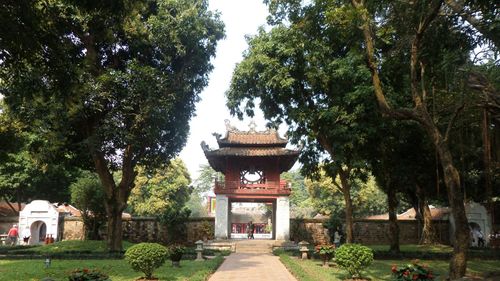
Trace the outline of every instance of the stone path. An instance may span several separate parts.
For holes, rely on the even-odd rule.
[[[236,280],[241,281],[276,281],[280,280],[287,281],[297,281],[288,271],[283,264],[279,261],[279,257],[273,255],[269,253],[233,253],[226,258],[226,259],[216,272],[211,277],[208,281],[232,281]]]

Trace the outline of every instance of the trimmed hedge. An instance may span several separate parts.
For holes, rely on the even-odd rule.
[[[361,278],[361,271],[370,266],[374,259],[373,252],[370,248],[359,244],[344,244],[338,248],[335,252],[335,262],[343,269],[349,273],[350,277],[355,278]]]
[[[129,263],[133,270],[144,273],[146,278],[151,279],[154,271],[165,263],[165,261],[169,254],[167,248],[157,243],[140,243],[129,248],[125,253],[125,260]]]

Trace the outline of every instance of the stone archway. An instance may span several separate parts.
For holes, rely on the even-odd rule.
[[[228,219],[229,223],[229,238],[234,239],[246,239],[248,235],[248,224],[251,220],[254,226],[254,239],[274,239],[275,235],[275,200],[263,200],[265,201],[258,200],[244,201],[235,199],[231,199],[229,203],[229,215]]]
[[[19,228],[22,232],[25,228],[29,227],[31,238],[29,241],[30,244],[39,244],[44,242],[46,237],[51,237],[55,240],[58,239],[58,233],[59,213],[53,204],[44,200],[35,200],[26,205],[24,209],[20,212],[19,221]]]
[[[30,225],[30,230],[31,236],[29,244],[36,244],[43,243],[47,234],[47,226],[44,221],[39,220],[34,222]]]

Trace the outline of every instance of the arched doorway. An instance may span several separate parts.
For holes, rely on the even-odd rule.
[[[44,240],[47,232],[47,228],[46,224],[42,221],[34,221],[36,222],[32,223],[30,228],[31,234],[30,244],[38,244],[45,241]]]
[[[254,226],[254,239],[274,239],[274,210],[275,200],[264,199],[266,200],[258,199],[243,199],[231,198],[229,205],[229,224],[230,228],[229,231],[231,239],[246,239],[248,236],[248,224],[251,220]]]

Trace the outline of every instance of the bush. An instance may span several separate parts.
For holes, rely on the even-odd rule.
[[[166,258],[168,257],[168,252],[167,248],[159,244],[155,243],[139,243],[129,248],[125,253],[125,260],[129,263],[133,270],[144,273],[146,278],[151,279],[154,271],[156,269],[165,263]]]
[[[109,276],[97,270],[93,270],[84,268],[85,269],[77,269],[71,272],[68,278],[69,281],[110,281]]]
[[[398,269],[396,265],[392,265],[392,272],[394,279],[398,281],[411,281],[415,280],[420,281],[432,281],[435,277],[430,269],[426,265],[420,264],[418,260],[415,260],[410,263]]]
[[[71,196],[71,200],[75,207],[79,209],[81,212],[82,219],[85,227],[85,238],[92,240],[99,240],[99,228],[103,225],[106,220],[106,210],[104,206],[105,194],[98,176],[94,173],[86,171],[82,171],[77,181],[70,185]]]
[[[334,245],[326,244],[320,244],[322,245],[317,245],[315,248],[315,252],[320,255],[324,255],[333,256],[335,252],[335,247]]]
[[[182,257],[186,250],[186,248],[181,245],[175,244],[168,247],[169,255],[170,259],[173,261],[180,261],[180,260]]]
[[[336,259],[335,260],[338,265],[343,269],[347,271],[351,278],[361,278],[361,271],[370,265],[373,261],[373,252],[370,248],[357,244],[344,244],[336,250],[335,255]]]

